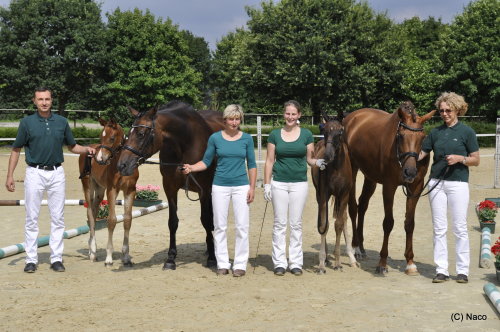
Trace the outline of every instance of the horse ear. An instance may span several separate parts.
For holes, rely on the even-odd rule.
[[[344,118],[344,114],[342,110],[339,110],[337,113],[337,117],[339,122],[343,122],[342,121]]]
[[[107,122],[107,121],[102,118],[99,118],[98,121],[103,127],[106,126]]]
[[[435,115],[436,111],[437,110],[433,110],[428,113],[424,115],[420,118],[422,124],[423,123],[427,121],[433,116]]]
[[[327,114],[323,109],[321,112],[321,114],[325,122],[328,122],[330,120],[328,115]]]
[[[131,114],[135,117],[136,117],[141,113],[139,112],[130,106],[127,106],[128,109]]]

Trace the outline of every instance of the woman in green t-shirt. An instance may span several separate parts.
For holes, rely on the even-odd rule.
[[[317,165],[323,169],[326,165],[323,159],[313,159],[314,141],[310,130],[299,127],[298,122],[301,115],[300,105],[297,101],[291,100],[284,104],[284,116],[285,124],[283,128],[273,130],[269,135],[267,147],[267,155],[264,170],[264,198],[268,201],[272,201],[274,213],[273,240],[272,256],[274,267],[274,273],[279,276],[283,276],[288,266],[291,273],[298,276],[302,274],[303,259],[302,240],[302,213],[307,197],[308,188],[307,175],[307,163],[311,166]],[[286,254],[286,232],[288,222],[290,226],[289,258],[287,263]]]
[[[430,177],[429,188],[433,188],[429,194],[433,222],[434,244],[434,259],[436,266],[436,275],[432,283],[440,283],[449,280],[447,238],[447,211],[450,210],[456,245],[456,281],[460,283],[467,283],[468,279],[470,260],[470,253],[466,219],[469,200],[469,190],[468,179],[470,166],[478,166],[480,161],[478,144],[476,135],[473,129],[458,121],[458,116],[463,116],[467,111],[468,106],[463,97],[452,92],[445,92],[437,99],[436,105],[444,122],[441,126],[434,128],[424,140],[419,158],[419,161],[433,151],[433,160]]]

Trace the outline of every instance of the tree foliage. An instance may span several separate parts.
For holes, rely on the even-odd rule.
[[[26,107],[31,104],[31,99],[35,86],[48,86],[53,90],[55,103],[60,111],[64,110],[67,102],[72,98],[84,95],[85,90],[92,85],[102,65],[105,52],[103,33],[104,26],[101,20],[99,7],[94,1],[68,0],[13,0],[8,9],[0,8],[0,78],[0,96],[18,107]]]
[[[106,41],[110,45],[109,54],[107,83],[103,89],[107,107],[124,115],[124,105],[129,105],[141,110],[145,110],[173,99],[180,99],[194,104],[199,102],[199,91],[197,87],[201,80],[201,74],[194,69],[188,56],[188,48],[185,40],[176,26],[172,24],[170,20],[163,21],[154,17],[149,11],[143,12],[138,9],[131,11],[122,12],[118,9],[108,16],[107,36]]]
[[[443,60],[447,65],[445,88],[463,94],[469,103],[469,109],[476,114],[487,115],[492,121],[496,118],[500,103],[500,0],[479,0],[470,3],[461,15],[457,16],[451,27],[451,31],[448,37],[443,40],[446,50],[443,54]]]
[[[283,101],[293,98],[309,105],[315,115],[319,117],[320,109],[341,110],[352,110],[363,106],[388,107],[395,103],[391,96],[399,91],[397,72],[392,69],[400,66],[397,56],[399,47],[397,43],[388,40],[393,24],[386,16],[374,13],[366,3],[358,3],[352,0],[284,0],[278,3],[264,2],[261,9],[247,8],[249,32],[240,30],[226,37],[218,44],[214,59],[215,79],[221,101],[227,103],[233,100],[238,100],[264,111],[276,110]]]

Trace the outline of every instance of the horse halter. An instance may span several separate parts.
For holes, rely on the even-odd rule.
[[[140,148],[140,150],[137,150],[132,147],[128,145],[123,145],[122,149],[128,150],[135,154],[135,155],[139,156],[139,158],[136,164],[138,166],[144,163],[148,157],[143,153],[144,148],[148,145],[150,144],[154,137],[154,128],[155,130],[154,118],[151,123],[152,123],[151,126],[141,124],[137,125],[132,125],[131,130],[135,128],[144,128],[149,129],[148,136],[144,140]]]
[[[418,158],[419,154],[415,152],[406,152],[401,154],[399,150],[399,146],[401,142],[402,138],[402,136],[399,132],[400,127],[402,127],[411,131],[416,132],[421,132],[425,129],[421,128],[417,128],[411,127],[404,123],[400,121],[399,120],[398,127],[396,133],[396,156],[399,164],[402,169],[404,163],[408,158],[413,157],[417,160],[418,160]]]
[[[94,154],[94,160],[100,165],[109,165],[111,161],[120,150],[124,147],[125,138],[123,135],[121,142],[119,146],[115,148],[102,144],[97,147],[97,149],[102,149],[102,148],[107,150],[110,152],[111,156],[106,162],[104,162],[97,160],[97,154]]]

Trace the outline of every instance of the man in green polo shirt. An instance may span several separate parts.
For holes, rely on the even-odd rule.
[[[91,157],[95,152],[94,148],[77,145],[66,119],[51,112],[52,100],[52,95],[50,90],[46,88],[37,88],[34,93],[33,101],[37,109],[36,113],[21,120],[9,160],[6,184],[7,191],[15,192],[15,183],[13,177],[14,171],[17,165],[22,146],[25,150],[25,160],[28,165],[24,179],[26,220],[25,227],[25,241],[24,245],[27,256],[24,271],[28,273],[36,272],[38,261],[37,251],[38,221],[41,203],[44,193],[47,192],[48,204],[51,220],[51,228],[49,244],[51,251],[50,261],[52,270],[59,272],[64,272],[65,268],[62,262],[64,227],[65,175],[62,165],[64,161],[62,146],[66,144],[71,152],[79,154],[87,154]]]

